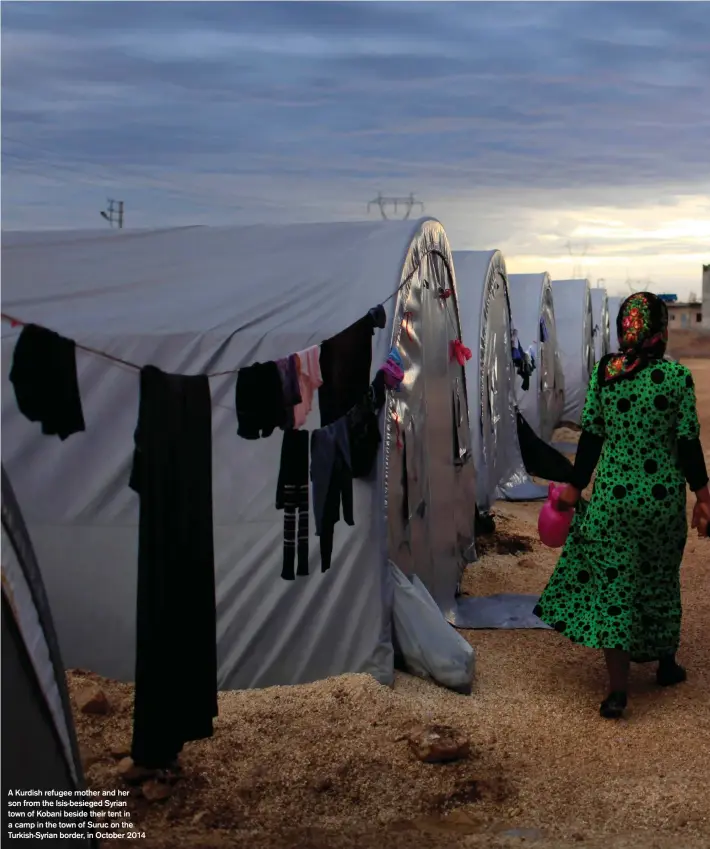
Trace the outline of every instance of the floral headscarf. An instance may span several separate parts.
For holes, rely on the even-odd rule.
[[[668,312],[665,302],[652,293],[642,292],[633,294],[622,303],[617,318],[617,332],[620,351],[607,358],[604,367],[604,382],[610,382],[639,372],[650,362],[661,359],[665,354],[668,338]]]

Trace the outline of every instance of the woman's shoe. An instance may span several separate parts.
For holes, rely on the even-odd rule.
[[[610,719],[619,719],[623,717],[623,713],[627,706],[627,694],[624,692],[613,692],[601,703],[600,710],[600,714],[603,718]]]
[[[666,662],[660,661],[656,676],[657,684],[662,687],[674,686],[687,681],[687,675],[686,670],[674,660],[671,662]]]

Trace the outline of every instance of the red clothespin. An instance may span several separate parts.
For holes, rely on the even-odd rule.
[[[445,300],[451,297],[453,293],[451,289],[447,288],[448,289],[440,289],[440,294],[441,298]]]
[[[15,319],[11,319],[10,322],[11,327],[15,328],[21,326],[22,323],[18,321]]]
[[[399,419],[398,413],[394,412],[393,415],[393,420],[395,425],[396,441],[396,445],[397,449],[401,450],[403,448],[403,444],[401,440],[401,435]]]
[[[451,342],[450,358],[452,361],[456,359],[460,366],[464,366],[466,361],[471,359],[472,353],[470,349],[464,346],[460,340],[456,339]]]

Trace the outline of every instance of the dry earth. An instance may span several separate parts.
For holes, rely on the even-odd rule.
[[[676,849],[706,849],[710,844],[710,653],[706,631],[710,616],[710,543],[690,535],[683,566],[684,622],[681,658],[689,670],[689,682],[673,691],[657,691],[649,668],[635,669],[629,718],[621,723],[603,722],[596,713],[605,682],[601,658],[546,631],[463,631],[477,652],[477,679],[474,694],[463,697],[401,673],[391,691],[366,676],[346,676],[305,686],[221,694],[215,738],[187,745],[182,757],[184,775],[167,801],[150,803],[139,796],[131,797],[131,814],[146,836],[145,847],[249,847],[253,849],[364,849],[410,847],[418,849],[501,849],[531,844],[542,849]],[[537,505],[500,504],[496,509],[499,537],[485,546],[486,553],[466,573],[464,591],[478,595],[507,591],[540,592],[555,564],[555,553],[542,548],[536,538]],[[132,687],[79,671],[67,673],[73,697],[91,681],[102,685],[114,708],[108,717],[75,713],[89,784],[97,789],[121,786],[116,763],[131,741]],[[474,749],[469,759],[447,766],[419,763],[399,737],[414,725],[431,722],[453,725],[469,734]],[[682,357],[695,373],[706,444],[710,446],[710,361]]]

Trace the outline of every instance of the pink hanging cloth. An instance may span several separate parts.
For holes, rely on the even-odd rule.
[[[320,346],[314,346],[296,354],[298,370],[298,379],[302,402],[294,407],[294,427],[299,428],[304,425],[311,411],[314,393],[322,386],[323,382],[320,367]]]

